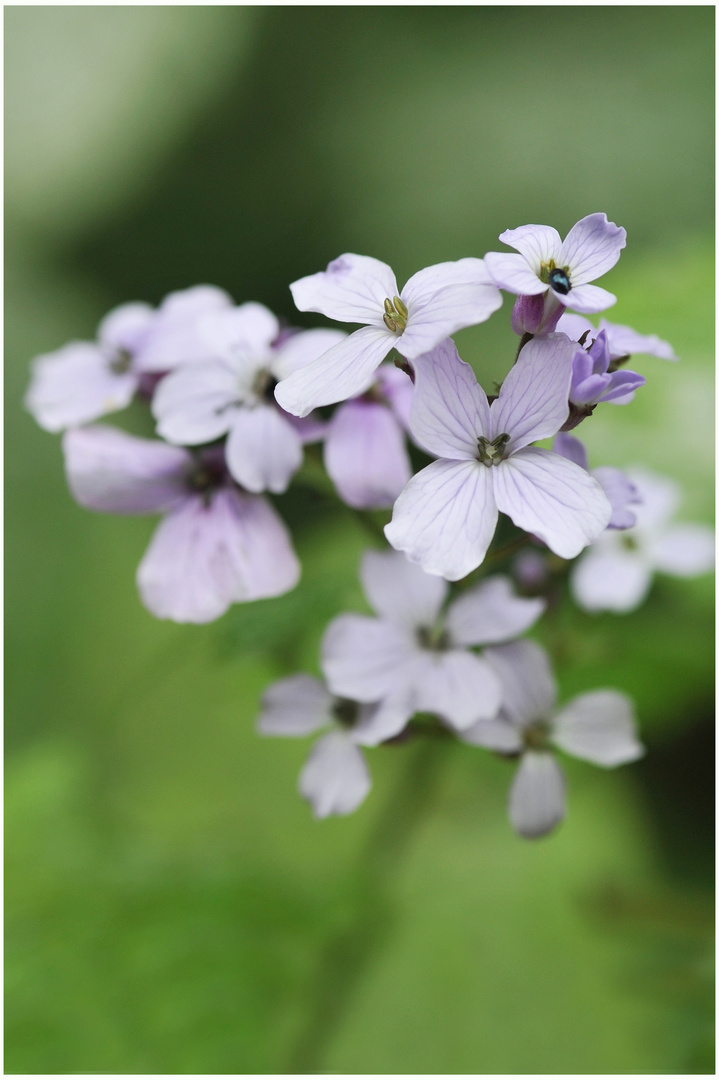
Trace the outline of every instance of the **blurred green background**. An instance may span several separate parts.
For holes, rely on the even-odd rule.
[[[682,364],[637,360],[649,382],[629,409],[606,406],[582,429],[592,464],[644,464],[685,484],[684,519],[713,521],[713,9],[709,7],[456,8],[6,7],[6,1034],[7,1072],[684,1073],[713,1071],[713,581],[659,579],[645,607],[628,616],[591,616],[567,609],[550,631],[563,695],[612,684],[634,696],[649,754],[642,762],[612,773],[568,760],[569,817],[554,836],[533,844],[513,836],[504,810],[512,766],[472,747],[437,742],[368,751],[375,789],[355,816],[316,823],[294,789],[309,741],[259,739],[253,731],[259,697],[270,680],[317,665],[317,647],[327,621],[341,610],[366,610],[355,574],[367,538],[354,518],[298,486],[276,503],[291,525],[303,566],[303,583],[285,598],[239,607],[210,627],[179,626],[154,620],[138,602],[133,575],[155,522],[89,514],[74,505],[65,488],[59,440],[39,430],[21,406],[31,358],[75,338],[90,339],[108,308],[204,281],[224,286],[238,302],[257,299],[300,325],[323,325],[320,316],[295,316],[287,284],[349,250],[389,261],[401,281],[424,265],[497,249],[500,231],[528,222],[553,224],[563,234],[580,216],[600,210],[628,230],[628,247],[603,284],[620,296],[609,318],[671,340]],[[508,300],[490,323],[458,334],[460,352],[487,382],[507,372],[514,348]]]

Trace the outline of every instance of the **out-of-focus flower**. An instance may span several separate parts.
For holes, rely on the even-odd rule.
[[[603,466],[591,470],[591,474],[600,484],[611,505],[612,515],[607,525],[607,529],[627,529],[636,524],[636,514],[632,508],[641,503],[642,499],[637,487],[624,472],[613,467]],[[589,472],[588,456],[583,443],[576,437],[561,431],[555,438],[553,444],[554,451]]]
[[[498,679],[482,658],[469,651],[470,647],[505,641],[523,634],[539,617],[546,606],[542,600],[517,598],[507,577],[490,577],[443,608],[449,588],[444,580],[424,573],[398,553],[368,551],[362,559],[361,576],[365,592],[379,618],[350,614],[338,616],[328,627],[323,640],[323,671],[332,692],[363,702],[375,702],[397,694],[408,699],[412,710],[434,713],[456,730],[463,730],[479,718],[495,716],[501,703]]]
[[[412,360],[428,352],[444,338],[458,330],[484,321],[502,305],[501,295],[491,280],[481,259],[467,258],[431,266],[412,276],[400,294],[394,274],[389,266],[373,258],[346,253],[328,265],[327,270],[301,279],[290,286],[298,310],[318,312],[338,321],[364,324],[361,328],[313,362],[280,382],[275,392],[278,403],[290,413],[303,417],[316,407],[336,403],[363,393],[372,383],[375,370],[394,346],[403,356]]]
[[[645,752],[637,737],[631,701],[623,694],[613,689],[602,689],[579,695],[558,711],[556,705],[557,692],[547,655],[534,641],[520,641],[486,649],[485,654],[501,680],[503,705],[497,719],[477,723],[461,736],[465,741],[509,755],[522,755],[510,792],[509,817],[516,832],[527,838],[536,838],[550,831],[565,817],[565,785],[563,773],[554,756],[553,749],[559,749],[575,757],[608,768],[636,760]]]
[[[626,473],[638,491],[641,502],[633,508],[637,525],[621,533],[607,531],[601,536],[577,563],[570,576],[571,592],[579,606],[589,611],[628,612],[639,606],[648,594],[654,573],[659,572],[681,577],[689,577],[708,572],[714,567],[715,545],[714,531],[706,525],[686,523],[673,524],[672,519],[680,503],[682,489],[674,480],[635,467]]]
[[[557,331],[565,333],[573,340],[578,340],[587,333],[587,340],[596,339],[600,332],[604,331],[611,362],[625,359],[634,354],[645,354],[672,361],[678,360],[671,345],[655,335],[642,335],[627,326],[610,323],[602,317],[597,328],[583,316],[563,311],[556,327]]]
[[[266,498],[241,491],[229,479],[221,449],[217,448],[197,454],[159,441],[138,438],[102,424],[68,431],[63,440],[67,478],[72,494],[80,505],[96,511],[124,514],[165,514],[138,569],[137,581],[142,601],[152,614],[179,622],[205,623],[220,617],[232,603],[279,595],[292,589],[298,581],[300,569],[287,529]]]
[[[440,458],[412,478],[396,502],[391,523],[384,530],[389,542],[428,572],[454,581],[463,577],[481,564],[494,534],[499,510],[507,514],[518,527],[535,535],[562,558],[572,558],[603,531],[610,519],[610,506],[598,482],[573,463],[545,449],[530,447],[530,443],[556,434],[567,418],[569,386],[576,344],[560,333],[529,341],[504,381],[499,397],[490,405],[470,366],[461,361],[451,339],[443,343],[416,365],[416,382],[410,417],[411,430],[420,444]]]
[[[231,309],[234,301],[223,289],[208,285],[198,285],[170,293],[162,301],[138,346],[135,357],[135,364],[138,371],[150,374],[159,374],[171,371],[184,364],[203,358],[204,336],[201,331],[201,324],[205,316]]]

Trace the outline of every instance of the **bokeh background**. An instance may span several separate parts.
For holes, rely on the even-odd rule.
[[[604,406],[582,430],[593,464],[644,464],[683,483],[685,520],[713,521],[713,8],[707,7],[452,8],[6,7],[6,963],[6,1071],[11,1072],[681,1073],[713,1071],[713,582],[658,579],[646,606],[627,616],[591,616],[568,609],[552,631],[562,695],[613,684],[634,696],[648,750],[645,760],[612,773],[569,760],[570,816],[554,836],[533,844],[513,836],[504,813],[512,766],[472,747],[434,742],[369,751],[375,790],[355,816],[316,823],[294,789],[309,741],[260,739],[253,731],[259,697],[269,681],[298,670],[317,671],[317,647],[327,621],[342,610],[366,610],[355,573],[367,538],[353,516],[297,485],[276,503],[292,527],[303,566],[303,583],[287,597],[235,608],[216,624],[197,628],[155,621],[138,602],[133,575],[155,522],[89,514],[66,491],[59,440],[38,429],[22,407],[31,357],[74,339],[92,339],[101,315],[122,301],[158,301],[171,290],[207,281],[309,327],[324,320],[294,314],[287,283],[350,250],[390,262],[400,281],[425,265],[497,249],[500,231],[528,222],[554,224],[563,234],[580,217],[600,209],[628,230],[628,249],[603,283],[620,297],[609,317],[670,340],[682,362],[636,361],[649,382],[629,409]],[[487,383],[507,372],[513,353],[509,299],[490,323],[458,334],[460,351]],[[138,431],[144,421],[131,410],[115,420]]]

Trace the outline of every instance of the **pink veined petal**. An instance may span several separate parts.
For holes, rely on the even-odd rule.
[[[136,351],[148,329],[155,317],[155,311],[150,305],[140,302],[132,302],[117,307],[109,312],[101,321],[98,328],[98,339],[101,344],[112,349],[125,350],[131,353]]]
[[[537,620],[546,608],[545,600],[517,597],[510,578],[495,574],[460,596],[450,604],[445,625],[453,643],[461,645],[479,645],[501,642],[525,633]]]
[[[324,818],[331,815],[346,815],[357,809],[371,789],[371,781],[368,769],[361,751],[346,733],[339,731],[332,731],[320,738],[312,749],[300,776],[299,783],[300,794],[311,804],[316,818]]]
[[[556,554],[565,559],[573,558],[604,531],[611,516],[611,505],[598,482],[577,466],[556,454],[539,448],[528,447],[521,450],[494,467],[494,491],[498,509],[509,516],[518,527],[539,537]]]
[[[572,595],[579,606],[589,612],[606,610],[620,613],[633,610],[643,602],[651,585],[652,571],[641,551],[623,551],[620,547],[613,545],[606,549],[598,546],[589,550],[572,569],[570,583]]]
[[[395,503],[392,520],[385,528],[385,535],[394,548],[405,552],[410,561],[417,563],[428,573],[435,574],[450,580],[459,580],[481,564],[494,534],[497,520],[497,510],[488,468],[476,461],[437,461],[413,477]]]
[[[436,265],[416,273],[407,283],[400,296],[408,308],[407,328],[398,341],[397,348],[403,356],[413,359],[429,351],[442,340],[458,330],[484,321],[502,305],[502,298],[481,259],[470,258]]]
[[[344,614],[334,619],[325,632],[322,644],[322,670],[331,692],[361,702],[374,703],[394,692],[400,692],[405,688],[419,649],[412,635],[395,623],[354,614]]]
[[[400,551],[382,552],[367,550],[362,557],[360,576],[365,594],[370,604],[378,615],[413,632],[420,628],[431,628],[436,621],[448,591],[448,586],[443,579],[427,574],[418,566],[409,562]]]
[[[504,432],[510,435],[506,451],[511,454],[536,440],[556,435],[569,414],[568,398],[574,357],[578,346],[562,334],[551,334],[530,341],[522,350],[517,361],[505,379],[498,398],[490,407],[490,431],[492,440]]]
[[[415,364],[415,387],[410,414],[410,427],[416,439],[432,454],[454,460],[477,460],[477,436],[488,435],[490,428],[490,411],[486,395],[471,367],[460,359],[453,341],[448,338]]]
[[[304,330],[291,336],[274,351],[269,369],[278,381],[285,379],[291,374],[319,357],[333,347],[346,339],[348,335],[344,331],[329,329]]]
[[[609,221],[605,213],[594,213],[583,218],[573,226],[562,244],[561,252],[557,261],[560,266],[569,266],[570,280],[574,289],[601,276],[614,266],[618,260],[622,249],[626,246],[626,230]],[[576,306],[572,300],[572,307]]]
[[[184,363],[207,360],[207,343],[200,331],[202,318],[205,314],[232,308],[234,302],[225,291],[213,286],[201,285],[172,293],[165,297],[141,342],[134,363],[136,370],[144,372],[163,372],[172,370]]]
[[[295,304],[300,311],[315,311],[338,321],[369,324],[375,327],[383,327],[384,301],[388,297],[391,301],[398,292],[396,279],[390,267],[378,260],[370,257],[347,253],[331,262],[326,270],[300,279],[290,285]]]
[[[633,761],[643,756],[645,750],[637,737],[632,702],[623,694],[613,689],[602,689],[578,696],[566,705],[555,717],[552,724],[552,741],[554,745],[575,757],[606,767],[613,767]]]
[[[24,399],[25,406],[42,428],[53,433],[91,422],[106,414],[125,408],[133,398],[139,382],[138,376],[132,371],[117,373],[112,370],[111,359],[98,345],[84,342],[73,342],[54,352],[36,357],[32,365],[32,381]]]
[[[679,359],[674,353],[672,346],[667,342],[654,335],[641,335],[629,327],[618,324],[612,324],[601,318],[599,328],[606,331],[612,359],[637,353],[654,356],[663,359],[674,361]]]
[[[539,720],[546,720],[553,712],[556,700],[556,686],[547,654],[536,642],[524,640],[491,647],[484,650],[484,656],[498,674],[502,689],[502,714],[520,730]]]
[[[249,302],[236,307],[222,308],[204,313],[197,323],[197,333],[202,343],[201,355],[196,356],[197,361],[214,360],[225,361],[234,368],[238,357],[249,357],[255,370],[270,362],[272,342],[279,336],[280,326],[275,315],[263,305],[255,302]]]
[[[157,422],[158,433],[170,442],[185,445],[195,445],[213,441],[228,431],[232,424],[238,398],[237,375],[226,363],[212,361],[205,364],[188,364],[169,374],[159,382],[152,399],[152,412]]]
[[[341,498],[350,506],[361,509],[391,507],[411,476],[412,470],[405,444],[404,433],[388,405],[360,400],[345,402],[335,413],[329,425],[324,445],[324,459],[325,467]]]
[[[187,476],[192,464],[190,455],[183,449],[172,447],[158,440],[145,440],[104,425],[96,425],[65,432],[63,443],[67,481],[73,496],[80,505],[98,511],[125,514],[140,514],[161,512],[184,500],[188,495]]]
[[[616,303],[616,296],[605,289],[591,284],[583,284],[571,288],[569,294],[561,296],[555,293],[555,295],[559,301],[581,313],[593,313],[605,310]]]
[[[268,490],[274,493],[280,493],[286,490],[292,477],[302,463],[303,454],[301,438],[291,424],[275,405],[258,403],[254,408],[240,407],[231,413],[232,422],[225,449],[228,469],[236,481],[246,490],[257,493]]]
[[[532,751],[524,754],[510,790],[509,805],[509,815],[513,827],[518,834],[530,840],[547,834],[562,821],[565,815],[565,784],[562,770],[550,753]]]
[[[542,262],[547,262],[552,259],[559,263],[559,257],[562,247],[562,242],[559,234],[553,227],[541,225],[531,224],[511,230],[506,230],[499,237],[500,241],[520,252],[523,257],[535,273],[539,274]]]
[[[461,732],[462,741],[474,745],[505,754],[514,754],[520,752],[523,745],[521,733],[515,726],[500,717],[492,720],[482,720]]]
[[[520,254],[497,252],[489,252],[484,256],[484,261],[494,283],[497,287],[518,295],[527,296],[537,295],[547,291],[548,286],[542,282],[538,274],[528,263],[524,256]]]
[[[467,651],[452,649],[433,653],[426,649],[424,661],[417,666],[416,681],[416,709],[437,714],[457,731],[465,730],[481,719],[492,719],[498,714],[501,703],[501,687],[498,677],[486,660]]]
[[[705,525],[688,523],[672,525],[662,534],[651,539],[649,546],[649,554],[653,561],[656,569],[661,572],[681,577],[690,577],[712,571],[715,564],[715,534],[711,528]]]
[[[353,742],[365,746],[375,746],[401,733],[406,726],[414,711],[412,695],[406,692],[396,693],[376,704],[365,704],[360,707],[358,719],[349,734]]]
[[[570,433],[560,431],[555,437],[553,443],[553,451],[563,457],[577,465],[586,471],[589,471],[589,466],[587,453],[584,444],[576,437],[569,434]]]
[[[275,387],[275,398],[282,408],[295,415],[303,417],[315,408],[345,400],[362,393],[369,388],[373,380],[375,370],[393,347],[395,337],[383,324],[381,328],[370,326],[363,327],[307,365],[297,370]]]
[[[313,733],[333,722],[332,707],[333,699],[320,680],[305,674],[298,674],[278,681],[270,686],[263,695],[257,729],[260,734],[271,736],[284,736],[299,737]]]
[[[402,292],[402,299],[407,303],[423,303],[432,298],[439,291],[448,287],[467,284],[492,285],[492,280],[481,258],[468,257],[455,261],[449,261],[427,267],[414,274],[407,282]]]

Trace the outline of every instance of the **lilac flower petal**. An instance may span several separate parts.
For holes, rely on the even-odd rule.
[[[606,767],[613,767],[636,760],[644,755],[644,749],[637,737],[632,702],[623,694],[609,688],[580,695],[567,704],[555,717],[552,726],[552,741],[554,745],[575,757]]]
[[[506,450],[511,454],[534,441],[555,435],[569,414],[568,397],[573,361],[578,347],[563,334],[551,334],[531,341],[523,348],[518,360],[505,379],[499,397],[490,407],[491,439],[505,432],[511,436]]]
[[[274,405],[259,404],[253,408],[242,407],[232,412],[232,423],[225,449],[228,469],[236,481],[246,490],[257,493],[267,490],[280,494],[286,490],[292,477],[302,463],[303,453],[300,437],[289,422]]]
[[[526,333],[533,334],[539,332],[545,313],[545,301],[547,292],[533,295],[518,295],[513,307],[511,321],[513,332],[520,336]]]
[[[453,643],[468,646],[502,642],[521,635],[534,624],[547,607],[543,599],[529,599],[518,597],[515,593],[510,579],[500,575],[494,575],[460,596],[449,605],[445,626]]]
[[[562,771],[550,753],[527,752],[523,756],[511,787],[509,801],[509,814],[512,825],[518,834],[530,840],[549,833],[565,816],[565,783]]]
[[[370,326],[363,327],[307,365],[297,370],[275,387],[275,398],[282,408],[295,415],[303,417],[315,408],[345,400],[364,392],[372,383],[375,371],[394,345],[395,337],[383,324],[381,328]]]
[[[605,310],[616,303],[616,296],[603,288],[590,284],[583,284],[576,287],[572,287],[568,295],[562,296],[555,294],[560,302],[570,306],[578,312],[583,313],[593,313]]]
[[[557,261],[559,265],[570,266],[572,287],[580,286],[601,276],[614,266],[619,259],[621,251],[626,246],[626,230],[609,221],[605,213],[595,213],[585,217],[574,225],[562,243],[561,253]],[[572,299],[572,307],[576,306]]]
[[[303,445],[319,441],[325,438],[329,425],[328,421],[323,420],[316,412],[302,419],[280,409],[281,414],[294,429]]]
[[[670,344],[655,335],[641,335],[629,327],[618,324],[612,324],[603,319],[598,326],[606,331],[611,353],[613,359],[637,353],[654,356],[663,359],[674,361],[678,360]]]
[[[101,344],[112,349],[121,350],[133,353],[137,350],[144,336],[155,317],[155,311],[150,305],[140,302],[134,302],[119,306],[108,313],[102,320],[98,328],[98,339]]]
[[[440,264],[426,268],[413,276],[402,291],[402,298],[409,311],[407,327],[396,345],[402,355],[414,359],[429,351],[443,339],[460,329],[483,322],[503,304],[501,294],[492,281],[481,259],[471,258]]]
[[[348,337],[344,331],[329,329],[316,329],[304,331],[294,334],[275,350],[269,369],[278,381],[285,379],[295,371],[305,366]]]
[[[32,381],[25,397],[25,406],[40,426],[47,431],[54,432],[88,423],[106,414],[125,408],[133,398],[139,382],[138,376],[132,371],[117,373],[112,370],[111,359],[101,348],[92,343],[73,342],[54,352],[36,357],[32,365]]]
[[[412,304],[424,304],[441,290],[459,285],[491,285],[492,281],[482,259],[469,257],[454,261],[449,261],[427,267],[414,274],[407,282],[402,291],[402,298],[408,306]]]
[[[553,443],[553,451],[587,471],[589,470],[588,458],[585,446],[577,437],[573,436],[568,433],[560,431],[555,437]]]
[[[495,672],[485,659],[463,650],[448,650],[434,653],[426,651],[424,661],[416,668],[416,710],[435,713],[448,722],[455,730],[462,731],[470,727],[478,720],[495,718],[501,705],[501,689],[500,682]]]
[[[159,382],[152,401],[152,412],[157,422],[158,433],[170,442],[186,445],[194,445],[211,442],[226,433],[232,424],[238,400],[237,375],[227,364],[217,361],[204,364],[187,364],[169,374]]]
[[[636,514],[634,510],[629,508],[636,506],[640,501],[639,493],[636,487],[632,482],[621,470],[610,467],[600,467],[593,470],[592,474],[602,487],[610,503],[612,510],[612,515],[607,527],[613,529],[625,529],[633,527],[636,523]]]
[[[155,616],[181,622],[203,623],[211,621],[224,613],[231,603],[279,595],[294,587],[299,577],[299,566],[284,525],[266,500],[226,489],[216,492],[208,504],[201,495],[193,496],[171,511],[158,527],[138,570],[137,581],[143,603]]]
[[[515,294],[531,296],[545,293],[548,287],[540,279],[538,274],[521,254],[498,252],[489,252],[484,256],[484,261],[494,283],[497,287]]]
[[[427,573],[439,575],[449,580],[459,580],[481,564],[494,534],[497,520],[497,512],[489,469],[475,461],[437,461],[413,477],[395,503],[392,520],[385,528],[385,535],[395,549],[404,551],[412,562],[418,563]]]
[[[314,746],[300,775],[299,792],[312,806],[316,818],[324,818],[331,815],[346,815],[357,809],[371,789],[371,781],[368,769],[362,753],[346,733],[339,731],[333,731],[320,738]]]
[[[330,690],[334,693],[357,701],[373,703],[395,692],[401,692],[416,660],[417,648],[413,636],[397,624],[360,615],[346,614],[335,618],[325,632],[322,644],[322,670]]]
[[[313,311],[339,321],[369,324],[375,327],[383,327],[384,302],[385,298],[393,299],[399,292],[394,274],[389,266],[373,258],[349,253],[341,256],[330,263],[325,271],[302,278],[290,285],[295,304],[300,311]]]
[[[361,706],[358,719],[350,733],[351,741],[364,746],[375,746],[402,733],[414,711],[413,695],[406,692],[396,693],[376,704],[366,704]]]
[[[514,754],[521,751],[523,743],[520,731],[512,724],[501,718],[489,720],[482,720],[461,732],[462,741],[504,754]]]
[[[233,304],[231,297],[223,290],[213,286],[201,285],[169,294],[163,301],[142,341],[134,361],[136,370],[146,372],[163,372],[172,370],[182,364],[206,359],[207,345],[199,329],[202,318],[205,314],[231,308]]]
[[[591,341],[596,339],[598,335],[598,329],[588,320],[584,316],[568,312],[565,310],[562,314],[557,324],[556,330],[565,334],[573,341],[579,341],[583,334],[588,333],[584,344],[589,345]]]
[[[329,425],[324,445],[324,459],[325,467],[343,501],[353,507],[361,509],[391,507],[413,473],[405,444],[404,433],[390,408],[386,405],[362,400],[353,400],[342,405],[335,413]]]
[[[682,494],[680,485],[671,478],[653,473],[647,470],[635,467],[627,471],[629,476],[638,489],[641,501],[637,509],[638,524],[644,529],[652,531],[662,526],[671,519],[679,507]]]
[[[187,474],[191,465],[190,455],[184,450],[166,445],[158,440],[145,440],[104,425],[96,425],[66,432],[63,441],[67,479],[73,496],[79,504],[93,510],[124,514],[139,514],[162,512],[187,496]]]
[[[523,640],[491,647],[484,650],[484,656],[499,674],[502,688],[502,714],[520,730],[538,720],[548,719],[554,709],[556,698],[556,686],[547,654],[540,646],[531,641]]]
[[[395,415],[405,430],[409,431],[410,424],[409,419],[414,390],[412,381],[406,373],[392,364],[387,363],[380,366],[376,373],[376,385],[381,395],[386,399]]]
[[[518,527],[539,537],[556,554],[565,559],[573,558],[605,530],[611,515],[611,505],[598,482],[577,466],[556,454],[546,450],[529,447],[516,453],[496,467],[494,481],[495,496],[498,509],[509,516]]]
[[[590,612],[607,610],[620,613],[633,610],[640,605],[648,593],[651,583],[651,569],[640,553],[618,549],[602,551],[597,549],[588,551],[573,568],[570,578],[570,585],[573,597],[580,607]]]
[[[585,406],[597,403],[605,399],[605,395],[611,391],[611,375],[591,374],[585,378],[575,373],[572,380],[569,395],[570,401],[577,406]]]
[[[535,273],[539,274],[541,263],[553,259],[559,263],[559,255],[562,248],[562,242],[559,234],[553,227],[541,225],[530,224],[511,230],[506,230],[499,237],[500,241],[513,248],[520,253]]]
[[[333,698],[319,680],[306,674],[298,674],[281,680],[271,685],[264,693],[257,728],[260,734],[271,736],[304,736],[313,733],[333,722],[332,708]]]
[[[435,624],[449,587],[442,578],[427,574],[416,565],[409,562],[401,552],[381,552],[367,550],[362,557],[360,576],[366,597],[377,614],[390,622],[396,623],[412,632],[422,627],[429,628]]]
[[[490,412],[485,392],[478,383],[472,368],[460,359],[453,341],[447,339],[415,363],[415,389],[410,414],[410,426],[415,437],[430,453],[454,460],[477,460],[477,436],[489,434],[490,427]]]
[[[657,570],[666,573],[681,577],[690,577],[709,572],[715,567],[715,533],[710,527],[699,524],[678,524],[670,527],[661,535],[653,538],[650,544],[651,557]]]
[[[602,396],[601,401],[616,404],[629,404],[633,399],[635,391],[645,385],[646,379],[638,373],[625,369],[611,373],[610,377],[610,387]]]
[[[235,367],[238,358],[251,358],[251,369],[259,370],[265,357],[269,363],[271,345],[280,333],[280,325],[275,315],[263,305],[255,302],[249,302],[239,306],[227,308],[223,307],[203,314],[197,325],[197,334],[202,344],[195,361],[203,363],[207,360],[222,360]]]

